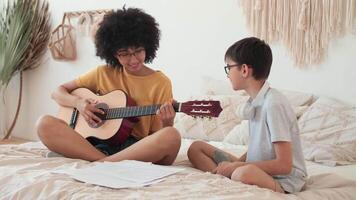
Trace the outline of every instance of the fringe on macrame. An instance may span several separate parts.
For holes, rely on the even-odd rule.
[[[304,68],[321,63],[325,57],[328,48],[329,42],[332,38],[343,36],[349,32],[356,34],[356,0],[240,0],[240,4],[245,14],[248,27],[254,36],[258,37],[268,42],[271,42],[280,40],[287,48],[297,67]]]

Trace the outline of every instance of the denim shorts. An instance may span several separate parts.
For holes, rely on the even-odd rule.
[[[93,138],[87,140],[97,149],[106,155],[109,156],[121,151],[137,142],[139,140],[132,136],[129,136],[123,144],[112,146],[114,145],[110,145],[103,141]]]

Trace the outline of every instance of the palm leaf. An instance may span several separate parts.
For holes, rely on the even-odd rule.
[[[25,70],[32,69],[39,66],[42,58],[46,51],[48,42],[50,37],[50,20],[48,4],[45,0],[18,0],[8,0],[7,5],[5,6],[0,14],[0,94],[6,88],[13,77],[18,73],[20,74],[20,86],[18,103],[14,119],[10,127],[5,136],[5,139],[9,137],[16,123],[21,105],[22,93],[22,85],[23,73]]]
[[[11,4],[8,2],[6,7],[2,13],[4,14],[0,18],[0,85],[7,86],[13,76],[22,71],[40,66],[42,56],[46,53],[46,47],[49,40],[50,30],[50,21],[48,3],[44,1],[41,4],[40,0],[17,0]]]

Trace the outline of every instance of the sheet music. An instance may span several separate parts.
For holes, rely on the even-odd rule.
[[[180,168],[168,166],[162,166],[140,161],[125,160],[120,162],[109,162],[97,163],[93,166],[81,169],[69,169],[52,171],[53,173],[57,173],[66,174],[75,179],[83,182],[113,188],[125,188],[140,187],[150,185],[161,181],[168,176],[184,170]]]

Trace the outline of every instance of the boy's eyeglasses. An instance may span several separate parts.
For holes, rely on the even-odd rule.
[[[120,59],[124,61],[126,61],[130,59],[132,57],[130,56],[135,56],[136,58],[140,58],[145,53],[145,49],[143,48],[139,48],[135,50],[133,51],[135,52],[129,53],[130,52],[125,52],[119,53],[117,54]]]
[[[230,69],[230,68],[235,67],[242,66],[238,64],[233,64],[235,65],[226,65],[224,68],[226,74],[229,75]]]

